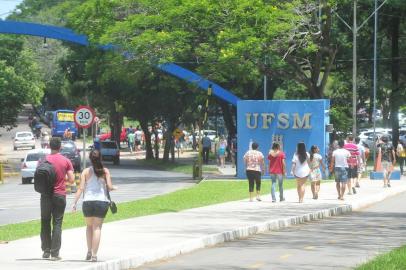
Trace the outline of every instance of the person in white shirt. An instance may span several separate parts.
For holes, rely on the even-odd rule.
[[[299,203],[303,203],[303,199],[305,194],[305,184],[309,176],[310,172],[309,161],[310,155],[306,151],[306,147],[304,142],[299,142],[297,145],[297,150],[293,157],[292,162],[292,166],[291,173],[296,177],[297,183],[297,190],[299,199]]]
[[[338,199],[340,200],[344,200],[344,195],[348,178],[348,170],[349,166],[347,162],[347,160],[351,155],[351,153],[347,150],[343,148],[344,146],[344,141],[340,139],[338,143],[339,149],[333,151],[332,156],[332,161],[330,165],[330,171],[332,174],[334,170],[334,172],[337,192],[338,192]]]

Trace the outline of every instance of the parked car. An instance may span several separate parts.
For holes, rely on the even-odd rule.
[[[100,151],[102,159],[102,160],[113,161],[114,166],[115,165],[118,165],[120,162],[120,152],[119,147],[115,141],[105,140],[107,141],[104,141],[100,142]]]
[[[44,160],[46,156],[47,155],[51,153],[51,149],[37,149],[33,150],[30,150],[22,160],[21,171],[22,180],[22,184],[26,184],[33,183],[33,179],[35,171],[39,162]]]
[[[25,148],[23,147],[35,149],[35,138],[32,132],[28,131],[23,131],[25,132],[16,132],[15,136],[13,138],[13,146],[14,150],[17,150],[19,148]]]
[[[62,143],[60,153],[64,156],[71,160],[75,172],[80,172],[81,170],[81,158],[80,151],[76,146],[76,144],[72,141],[62,141]]]
[[[100,141],[104,141],[112,139],[111,138],[111,132],[107,132],[109,133],[105,133],[98,135],[98,136],[100,140]],[[122,128],[122,130],[120,136],[120,142],[124,142],[128,139],[127,138],[126,128]]]

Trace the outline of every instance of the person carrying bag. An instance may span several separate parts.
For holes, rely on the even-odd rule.
[[[112,184],[110,173],[108,169],[103,167],[101,160],[101,153],[97,150],[92,150],[89,155],[92,166],[83,170],[79,188],[75,196],[73,207],[73,211],[76,211],[76,205],[83,191],[83,203],[82,208],[86,223],[86,234],[88,251],[86,255],[86,260],[97,261],[97,253],[99,246],[103,221],[108,211],[109,207],[113,213],[117,212],[117,208],[114,202],[111,201],[109,192],[116,188]]]

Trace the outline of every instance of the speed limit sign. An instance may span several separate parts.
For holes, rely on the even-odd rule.
[[[91,107],[87,106],[80,106],[75,110],[74,115],[74,120],[77,125],[82,128],[86,128],[90,127],[93,123],[95,117],[95,113],[93,109]]]

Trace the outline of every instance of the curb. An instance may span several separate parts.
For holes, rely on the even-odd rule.
[[[5,172],[4,175],[4,177],[18,176],[21,174],[17,172]]]
[[[267,221],[248,226],[238,228],[220,233],[214,234],[180,243],[164,249],[151,253],[141,254],[137,256],[126,257],[108,261],[95,265],[83,267],[78,269],[85,270],[119,270],[139,267],[145,264],[167,259],[186,253],[200,249],[214,246],[225,242],[237,240],[268,231],[277,230],[299,224],[352,212],[366,207],[406,191],[406,185],[390,192],[386,192],[373,196],[359,200],[350,204],[342,205],[305,214],[276,220]]]

